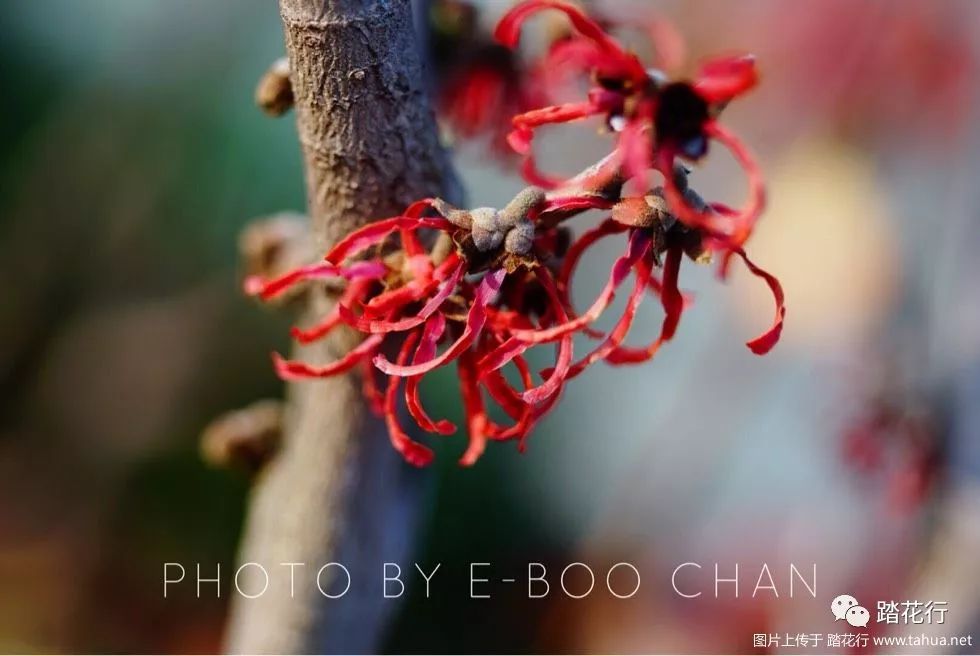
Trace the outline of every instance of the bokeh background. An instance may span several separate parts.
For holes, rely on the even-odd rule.
[[[726,119],[758,153],[769,181],[771,204],[751,245],[753,257],[783,279],[789,310],[782,343],[766,358],[754,357],[741,343],[766,325],[772,311],[767,291],[745,274],[719,285],[710,270],[687,267],[686,285],[697,297],[675,341],[650,364],[631,369],[596,368],[568,388],[563,405],[536,431],[527,454],[496,444],[471,471],[455,467],[461,441],[441,442],[428,521],[418,539],[417,562],[439,563],[459,590],[427,600],[412,589],[385,641],[391,651],[752,652],[752,633],[836,631],[826,610],[830,598],[946,600],[950,608],[945,626],[921,627],[939,635],[980,634],[980,263],[980,104],[980,5],[969,0],[756,2],[608,2],[599,8],[612,16],[667,18],[686,39],[686,73],[696,60],[720,51],[754,51],[764,76],[760,89],[726,110]],[[163,599],[162,562],[232,563],[249,488],[246,474],[207,466],[199,455],[199,432],[217,414],[281,392],[268,360],[270,348],[285,346],[289,319],[240,297],[237,235],[250,219],[305,204],[299,151],[292,120],[265,118],[251,102],[256,78],[283,50],[276,3],[259,0],[51,0],[0,4],[0,574],[0,651],[206,652],[219,649],[227,598]],[[645,575],[640,594],[625,602],[600,592],[575,602],[555,593],[557,572],[576,559],[591,564],[600,578],[617,561],[634,562]],[[469,562],[489,562],[520,579],[528,561],[547,563],[553,588],[547,600],[527,601],[522,590],[495,589],[492,601],[466,600]],[[498,204],[523,186],[476,144],[461,145],[454,154],[472,205]],[[764,561],[782,590],[789,563],[819,565],[818,599],[747,598]],[[603,140],[583,130],[546,137],[544,164],[587,163]],[[708,196],[737,201],[744,181],[720,149],[695,179]],[[688,560],[704,565],[703,598],[685,601],[670,590],[672,568]],[[744,568],[741,599],[709,599],[713,563]],[[452,378],[442,375],[424,390],[436,410],[458,417]],[[583,298],[599,289],[612,245],[585,264]],[[660,309],[647,302],[636,335],[654,335]],[[507,6],[493,0],[481,4],[486,25]]]

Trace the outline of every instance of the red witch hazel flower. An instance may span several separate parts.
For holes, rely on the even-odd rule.
[[[754,87],[757,82],[753,56],[728,57],[704,63],[694,81],[667,82],[660,71],[645,68],[634,54],[627,51],[595,22],[575,7],[556,0],[530,0],[519,4],[504,16],[496,30],[496,39],[509,47],[516,47],[523,23],[538,11],[551,8],[565,13],[578,33],[548,56],[591,75],[592,87],[583,101],[541,108],[514,117],[509,140],[514,150],[524,156],[524,174],[530,182],[549,188],[561,187],[564,181],[537,171],[531,144],[536,130],[543,126],[570,122],[594,116],[603,116],[609,128],[617,134],[616,157],[620,160],[625,177],[639,179],[641,190],[651,167],[661,172],[665,179],[665,192],[673,211],[682,222],[739,245],[747,239],[764,203],[764,190],[757,166],[741,142],[717,121],[717,117],[728,103]],[[686,203],[683,192],[673,182],[674,161],[680,156],[696,161],[707,154],[709,141],[716,140],[729,148],[748,173],[749,201],[744,210],[724,215]]]
[[[847,419],[840,436],[840,453],[844,462],[864,486],[870,485],[882,492],[887,505],[892,511],[905,512],[921,510],[933,496],[941,484],[946,473],[943,466],[945,445],[941,411],[936,401],[901,383],[907,378],[895,363],[890,362],[880,375],[880,380],[858,395],[862,402]],[[863,362],[869,370],[873,363]]]
[[[413,466],[431,463],[433,451],[409,436],[399,421],[399,398],[404,397],[408,414],[421,430],[440,435],[453,434],[458,428],[446,419],[432,419],[420,397],[420,380],[435,369],[456,363],[469,442],[459,462],[470,466],[482,455],[488,441],[515,440],[522,451],[535,425],[556,405],[567,382],[601,360],[617,366],[648,361],[675,334],[689,301],[677,286],[683,257],[702,263],[718,252],[722,279],[735,255],[771,288],[777,304],[772,327],[747,344],[755,354],[767,353],[779,339],[785,310],[780,282],[748,259],[743,247],[763,203],[758,171],[744,147],[714,120],[723,105],[755,83],[755,74],[748,58],[711,64],[695,83],[663,84],[580,10],[553,0],[532,0],[515,6],[498,25],[497,36],[507,47],[515,45],[520,24],[539,9],[554,8],[566,13],[577,32],[564,42],[569,50],[561,57],[590,72],[597,85],[584,104],[540,109],[514,117],[512,141],[534,165],[529,149],[535,127],[599,113],[622,125],[614,152],[583,172],[559,183],[529,186],[502,208],[459,209],[437,198],[415,202],[400,215],[369,224],[345,237],[328,252],[323,263],[304,266],[273,280],[246,279],[246,292],[269,300],[301,284],[328,284],[342,287],[334,309],[316,325],[292,331],[300,343],[320,340],[342,325],[363,335],[361,343],[334,363],[318,366],[274,356],[275,369],[284,380],[328,377],[360,369],[369,406],[385,418],[393,447]],[[676,159],[703,157],[709,138],[729,146],[748,171],[757,193],[749,207],[740,211],[706,201],[688,185],[690,171]],[[586,310],[578,312],[572,302],[573,276],[584,253],[601,239],[624,235],[626,251],[613,263],[603,290]],[[646,346],[624,345],[640,303],[649,292],[659,297],[665,315],[659,334]],[[624,312],[607,334],[592,327],[630,276],[634,279]],[[594,209],[608,210],[610,216],[572,241],[564,222],[572,216]],[[525,353],[541,345],[554,346],[554,363],[539,373],[532,372]],[[643,181],[650,170],[660,171],[664,184],[624,196],[628,181]],[[577,333],[597,342],[584,356],[575,359],[573,339]],[[502,425],[489,418],[488,401],[510,419]],[[512,366],[516,376],[503,375]]]
[[[479,13],[476,7],[463,0],[439,0],[431,4],[429,15],[430,57],[436,69],[438,81],[435,93],[437,116],[451,139],[460,141],[487,137],[492,154],[505,163],[515,156],[507,142],[511,116],[528,110],[543,103],[543,95],[536,75],[526,69],[515,52],[494,41],[479,28]]]

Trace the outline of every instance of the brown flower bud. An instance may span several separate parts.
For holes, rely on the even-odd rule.
[[[289,76],[290,71],[288,58],[282,57],[274,62],[260,79],[255,90],[255,102],[267,115],[278,117],[287,112],[294,105],[294,98],[291,83]]]
[[[281,401],[267,399],[256,402],[244,408],[226,413],[211,422],[203,432],[201,442],[201,451],[203,459],[212,465],[241,467],[254,473],[270,458],[278,447],[281,435],[282,407]]]

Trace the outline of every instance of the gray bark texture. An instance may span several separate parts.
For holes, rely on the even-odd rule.
[[[253,600],[240,595],[231,581],[232,605],[225,646],[231,653],[353,653],[377,650],[397,600],[382,598],[383,562],[404,562],[412,545],[426,487],[424,473],[405,464],[389,444],[383,425],[365,410],[357,375],[288,385],[282,448],[261,474],[253,491],[239,556],[240,564],[259,563],[268,574],[268,588]],[[305,172],[312,232],[318,253],[369,220],[395,215],[415,199],[446,193],[453,178],[438,139],[425,85],[409,0],[280,0]],[[334,360],[355,343],[352,334],[342,334],[323,343],[297,350],[293,355],[318,364]],[[245,566],[237,577],[237,587],[250,596],[262,591],[266,580],[260,567]],[[311,293],[306,321],[324,315],[332,301],[323,294]],[[350,572],[351,588],[338,600],[324,596],[344,591],[348,577],[337,567],[320,568],[331,562],[342,563]],[[235,571],[221,574],[234,579]]]

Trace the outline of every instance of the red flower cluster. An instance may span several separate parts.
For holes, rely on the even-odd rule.
[[[926,503],[942,481],[944,475],[942,433],[938,426],[935,414],[922,399],[916,399],[887,386],[867,401],[865,407],[848,422],[842,435],[841,454],[845,462],[861,477],[862,483],[871,481],[884,489],[887,502],[892,509],[904,512],[918,510]]]
[[[563,181],[537,171],[531,146],[535,131],[545,125],[570,122],[601,115],[618,137],[614,154],[622,166],[625,177],[636,179],[643,190],[650,168],[664,175],[666,196],[675,215],[686,224],[736,247],[746,241],[764,205],[764,188],[758,166],[742,143],[715,119],[730,101],[754,87],[758,80],[752,56],[728,57],[704,63],[694,81],[663,82],[658,71],[648,71],[633,53],[628,52],[576,7],[557,0],[530,0],[515,7],[500,21],[495,34],[500,42],[515,48],[523,22],[540,9],[551,8],[565,12],[578,32],[546,57],[567,67],[577,67],[590,74],[594,84],[585,100],[533,110],[515,117],[509,140],[514,150],[524,155],[524,172],[529,181],[546,188],[562,187]],[[675,160],[680,156],[696,161],[707,153],[710,139],[727,146],[748,174],[749,199],[742,211],[718,213],[685,201],[684,193],[674,182]]]
[[[457,365],[469,442],[460,464],[472,465],[482,453],[488,440],[517,440],[520,449],[536,423],[555,406],[567,382],[601,359],[614,365],[648,361],[675,334],[687,301],[677,285],[683,256],[702,262],[718,251],[722,278],[735,255],[770,286],[777,303],[773,327],[747,344],[754,353],[764,354],[778,341],[785,312],[780,283],[749,260],[742,247],[762,206],[762,188],[757,168],[742,145],[715,121],[724,104],[756,83],[751,59],[731,59],[707,65],[696,82],[663,84],[594,22],[574,7],[552,0],[530,0],[514,7],[500,22],[495,36],[506,46],[515,47],[521,22],[543,7],[563,10],[577,32],[564,41],[561,61],[591,72],[596,85],[585,102],[531,111],[514,117],[510,143],[526,157],[531,185],[502,208],[458,209],[436,198],[415,202],[403,214],[367,225],[344,238],[326,256],[326,263],[303,267],[274,280],[246,279],[246,292],[269,299],[302,282],[343,279],[347,283],[333,311],[316,326],[292,332],[301,343],[319,339],[343,324],[365,335],[363,341],[339,361],[319,367],[274,356],[277,373],[285,380],[331,376],[362,367],[366,395],[374,409],[385,417],[393,446],[412,464],[422,466],[432,461],[432,451],[409,437],[398,421],[399,388],[403,382],[407,411],[420,429],[445,436],[457,430],[451,422],[430,418],[419,397],[421,377],[454,361]],[[619,130],[616,149],[596,165],[567,181],[544,180],[534,170],[530,145],[536,127],[602,113]],[[740,211],[704,201],[688,184],[689,171],[675,159],[703,157],[709,138],[729,146],[748,171],[754,192],[749,206]],[[575,270],[583,254],[600,239],[625,234],[626,251],[614,262],[603,290],[586,311],[575,311],[571,292]],[[659,296],[665,315],[660,333],[648,346],[635,347],[623,345],[639,306],[647,292]],[[635,277],[624,312],[607,334],[592,328],[631,273]],[[563,221],[590,208],[608,210],[611,216],[572,242]],[[524,356],[527,349],[547,343],[555,345],[555,363],[535,377]],[[663,173],[664,185],[624,197],[627,182],[644,184],[650,168]],[[577,332],[598,342],[585,356],[575,360],[572,339]],[[490,398],[512,419],[507,426],[491,421],[485,404]],[[400,347],[392,360],[386,350],[391,336],[400,337]],[[501,372],[507,364],[516,368],[517,388]],[[387,376],[383,391],[376,382],[376,370]],[[557,62],[554,48],[544,56]]]
[[[540,74],[528,69],[515,52],[492,40],[491,35],[480,29],[477,7],[463,0],[436,0],[429,7],[429,35],[430,57],[436,72],[435,105],[440,123],[454,141],[488,138],[491,153],[505,163],[511,163],[514,155],[507,142],[510,117],[545,103]]]

